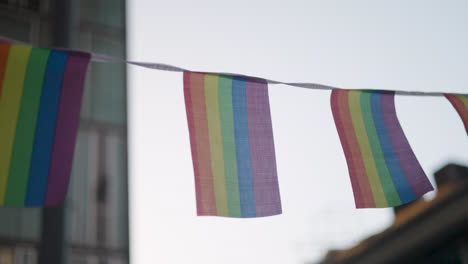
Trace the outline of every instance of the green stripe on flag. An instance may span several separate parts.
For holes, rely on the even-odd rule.
[[[232,98],[232,78],[230,77],[221,75],[219,78],[218,88],[219,104],[223,148],[224,158],[224,165],[227,197],[229,214],[230,217],[241,217],[241,211],[239,194],[238,177],[235,140]]]
[[[29,174],[31,156],[34,143],[34,139],[36,128],[36,124],[42,89],[44,76],[50,51],[38,48],[33,48],[29,60],[25,78],[21,103],[16,130],[11,161],[5,200],[5,205],[10,206],[24,206],[25,196]]]
[[[370,101],[371,92],[363,91],[361,94],[360,99],[362,115],[366,129],[373,155],[375,163],[382,186],[387,202],[390,207],[402,204],[393,182],[392,178],[386,164],[385,158],[382,150],[376,128],[374,123]]]

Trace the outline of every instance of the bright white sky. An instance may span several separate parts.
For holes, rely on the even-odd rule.
[[[355,209],[347,168],[330,109],[328,91],[316,91],[279,85],[270,86],[270,97],[283,215],[257,219],[235,219],[212,217],[196,217],[195,191],[181,74],[156,71],[129,66],[130,173],[131,225],[131,261],[135,264],[158,263],[300,263],[318,260],[328,248],[347,247],[371,234],[384,228],[393,220],[390,209]],[[203,71],[235,72],[287,81],[309,81],[351,88],[399,89],[403,90],[468,92],[468,32],[467,1],[389,1],[266,1],[239,0],[233,1],[178,1],[128,0],[128,58],[132,60],[161,62]],[[396,105],[400,121],[417,156],[428,176],[449,161],[468,164],[468,141],[460,119],[444,98],[398,96]]]

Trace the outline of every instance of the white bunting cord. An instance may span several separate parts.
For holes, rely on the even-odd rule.
[[[122,63],[129,64],[156,70],[176,72],[200,72],[202,71],[191,70],[171,65],[160,63],[146,62],[142,62],[130,61],[105,55],[94,53],[92,53],[92,61],[96,62],[113,63]],[[321,84],[305,82],[304,83],[288,82],[278,81],[255,76],[251,76],[242,74],[235,73],[217,72],[203,71],[203,73],[223,75],[230,76],[237,76],[249,78],[255,80],[266,82],[269,84],[281,84],[296,87],[310,89],[319,90],[348,89],[344,88],[337,87]],[[411,91],[389,90],[384,91],[394,91],[400,95],[428,96],[443,96],[444,92],[433,92]],[[351,90],[364,90],[375,91],[375,89],[352,88]]]
[[[200,72],[202,71],[190,70],[175,66],[162,63],[142,62],[131,61],[97,53],[91,53],[91,60],[95,62],[106,63],[115,63],[128,64],[161,71],[180,72]],[[378,91],[378,89],[352,88],[345,88],[337,87],[321,84],[306,82],[299,83],[297,82],[287,82],[279,81],[258,77],[235,73],[215,72],[211,72],[203,71],[203,73],[215,74],[231,76],[237,76],[249,78],[253,81],[257,80],[260,82],[266,82],[269,84],[281,84],[296,87],[317,90],[331,90],[335,89],[360,90]],[[383,90],[386,91],[394,91],[397,95],[418,96],[444,96],[445,92],[439,91],[429,92],[421,91]],[[26,43],[0,36],[0,41],[3,41],[16,44],[31,45]],[[60,50],[73,51],[73,49],[54,48]],[[74,51],[79,51],[87,53],[90,52],[75,49]]]
[[[101,54],[95,53],[91,53],[92,57],[91,56],[92,61],[96,62],[113,63],[120,63],[133,65],[147,68],[152,69],[164,71],[179,72],[199,72],[201,71],[191,70],[175,66],[162,63],[146,62],[142,62],[130,61]],[[288,82],[279,81],[253,76],[235,73],[215,72],[203,71],[203,73],[216,74],[230,76],[237,76],[249,78],[255,80],[266,82],[269,84],[281,84],[295,87],[318,90],[322,90],[345,89],[345,88],[336,87],[327,85],[306,82],[302,83]],[[445,94],[442,92],[432,92],[412,91],[390,90],[385,91],[395,91],[399,95],[424,96],[442,96]],[[372,91],[377,89],[367,89],[357,88],[348,90],[368,90]]]

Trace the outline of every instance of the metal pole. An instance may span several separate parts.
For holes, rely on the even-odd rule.
[[[39,249],[39,264],[60,264],[64,263],[65,234],[64,229],[65,211],[64,204],[61,204],[55,207],[45,208],[42,211],[42,222],[41,239]],[[70,37],[69,31],[70,25],[70,0],[55,0],[51,2],[53,19],[51,27],[52,31],[52,45],[60,47],[68,47],[70,43],[69,41]]]

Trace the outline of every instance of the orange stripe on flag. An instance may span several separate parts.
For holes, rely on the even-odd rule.
[[[350,111],[354,111],[349,107],[349,91],[344,91],[339,94],[338,99],[339,109],[341,118],[349,146],[352,153],[353,160],[355,167],[356,176],[357,176],[361,192],[365,207],[375,207],[375,203],[372,192],[370,186],[368,177],[365,169],[359,144],[357,138],[355,134],[355,130],[352,123],[352,119]]]

